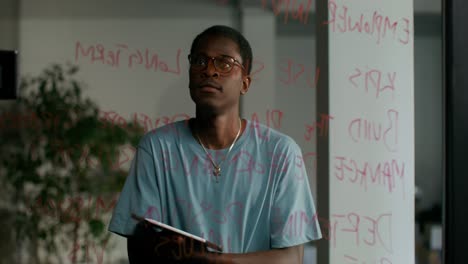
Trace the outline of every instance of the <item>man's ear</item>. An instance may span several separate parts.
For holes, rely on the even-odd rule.
[[[249,89],[251,83],[251,79],[250,75],[245,75],[247,76],[243,77],[243,85],[241,91],[240,90],[241,95],[243,95],[247,93]]]

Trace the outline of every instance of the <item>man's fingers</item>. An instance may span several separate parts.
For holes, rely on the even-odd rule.
[[[172,237],[172,241],[179,245],[183,245],[185,242],[185,237],[178,235],[173,235]]]

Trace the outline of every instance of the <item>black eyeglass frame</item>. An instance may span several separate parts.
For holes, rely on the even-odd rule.
[[[190,66],[197,70],[203,70],[207,68],[209,63],[209,61],[213,61],[213,66],[214,66],[216,70],[220,71],[222,73],[230,73],[234,67],[231,67],[228,71],[224,71],[216,66],[216,60],[220,58],[226,58],[232,60],[233,65],[235,65],[239,66],[242,70],[244,74],[246,71],[243,65],[236,59],[230,56],[226,55],[222,55],[215,57],[203,56],[208,60],[207,64],[203,67],[202,67],[198,65],[199,68],[196,66],[193,66],[192,61],[191,63],[192,54],[189,54],[188,57],[189,62]]]

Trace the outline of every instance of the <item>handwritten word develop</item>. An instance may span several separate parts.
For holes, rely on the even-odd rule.
[[[369,189],[368,185],[375,187],[382,186],[387,187],[388,193],[392,193],[397,188],[395,180],[400,179],[400,186],[404,200],[405,198],[405,162],[395,159],[374,163],[367,161],[360,161],[352,158],[341,156],[335,156],[334,159],[335,164],[334,167],[334,175],[337,180],[341,182],[345,182],[360,186],[365,192]]]
[[[397,20],[391,20],[391,18],[383,15],[377,11],[373,12],[372,17],[366,14],[362,14],[354,16],[347,12],[351,10],[345,5],[339,5],[333,1],[329,1],[328,5],[329,13],[329,20],[324,22],[325,25],[329,25],[332,31],[342,33],[352,32],[360,34],[366,34],[376,39],[376,43],[380,44],[382,39],[389,37],[390,33],[393,39],[404,45],[409,44],[410,34],[410,20],[407,18],[401,18]]]
[[[53,218],[55,218],[66,223],[79,223],[83,221],[88,221],[92,219],[97,219],[106,214],[111,213],[117,203],[117,199],[119,194],[115,194],[113,198],[109,201],[107,201],[101,196],[96,197],[90,196],[86,198],[82,196],[73,197],[69,197],[59,200],[53,198],[45,199],[39,197],[32,202],[30,204],[29,210]]]
[[[391,110],[387,110],[387,119],[386,125],[378,121],[370,120],[363,118],[356,118],[351,121],[348,126],[348,133],[351,138],[354,142],[382,142],[388,151],[393,152],[398,151],[398,134],[399,112],[393,109],[389,109]]]
[[[287,59],[287,68],[281,68],[281,72],[286,73],[286,78],[281,78],[280,75],[279,81],[285,85],[295,85],[300,82],[306,84],[304,87],[309,87],[314,89],[317,88],[320,73],[320,69],[317,67],[315,70],[311,69],[307,69],[305,65],[301,63],[296,63],[291,59]]]
[[[359,68],[355,68],[355,72],[351,75],[350,75],[348,79],[354,87],[359,88],[364,88],[365,93],[369,93],[370,88],[371,89],[375,90],[375,97],[378,99],[381,94],[382,93],[388,90],[391,94],[393,100],[394,98],[395,86],[396,72],[389,72],[385,74],[381,71],[377,69],[362,70]],[[386,77],[387,82],[384,83]]]
[[[121,66],[121,60],[122,56],[127,68],[133,68],[141,64],[146,70],[160,71],[169,74],[180,75],[181,71],[180,66],[180,61],[181,49],[176,49],[174,61],[169,64],[167,60],[163,60],[159,54],[147,48],[143,50],[139,49],[131,49],[127,44],[117,44],[113,47],[105,47],[101,44],[93,44],[89,46],[84,45],[80,41],[76,41],[75,48],[75,62],[77,62],[81,59],[88,59],[89,62],[93,63],[97,62],[106,65],[117,68]]]

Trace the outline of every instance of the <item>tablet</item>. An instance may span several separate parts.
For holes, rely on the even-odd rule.
[[[133,218],[139,221],[144,221],[160,228],[168,231],[173,232],[185,237],[196,240],[206,245],[206,247],[210,248],[216,251],[222,252],[223,251],[222,246],[220,246],[205,239],[182,230],[171,226],[149,218],[146,218],[132,214]]]

